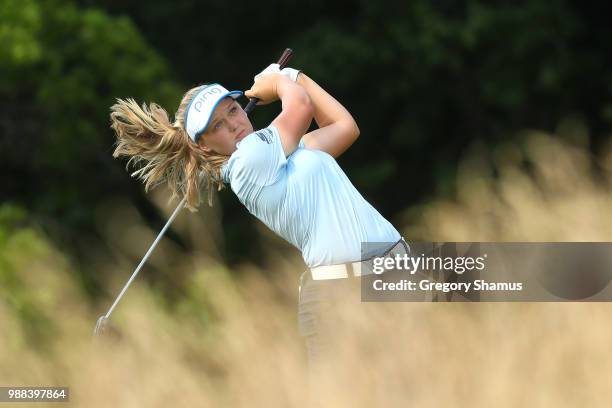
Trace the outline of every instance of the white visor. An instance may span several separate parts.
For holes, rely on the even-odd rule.
[[[230,96],[235,99],[244,94],[240,91],[230,91],[218,84],[210,84],[203,87],[194,98],[188,106],[185,117],[185,127],[188,134],[193,141],[197,143],[200,136],[205,130],[216,107],[223,98]]]

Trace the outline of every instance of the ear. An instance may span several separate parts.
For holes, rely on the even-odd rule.
[[[198,143],[199,148],[203,151],[207,153],[213,152],[211,151],[213,150],[209,147],[205,145],[205,142],[203,138],[201,138]]]

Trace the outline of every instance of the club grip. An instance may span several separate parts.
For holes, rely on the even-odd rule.
[[[289,62],[293,55],[293,50],[290,48],[286,48],[277,62],[281,70],[287,66]],[[248,115],[254,108],[259,100],[258,98],[249,98],[249,102],[244,109]]]

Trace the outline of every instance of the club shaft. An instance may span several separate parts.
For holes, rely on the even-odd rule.
[[[119,302],[129,286],[136,276],[149,257],[168,228],[176,217],[180,211],[184,206],[186,201],[186,197],[184,197],[172,214],[145,255],[124,287],[108,311],[105,316],[108,319],[116,306]]]

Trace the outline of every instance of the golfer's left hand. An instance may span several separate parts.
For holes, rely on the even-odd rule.
[[[254,77],[254,81],[257,81],[262,75],[274,73],[277,74],[281,73],[280,67],[278,63],[274,63],[272,64],[271,64]]]
[[[293,68],[287,67],[281,70],[278,63],[271,64],[253,78],[257,80],[260,76],[271,73],[279,73],[285,76],[295,82],[297,81],[297,77],[301,71]]]

